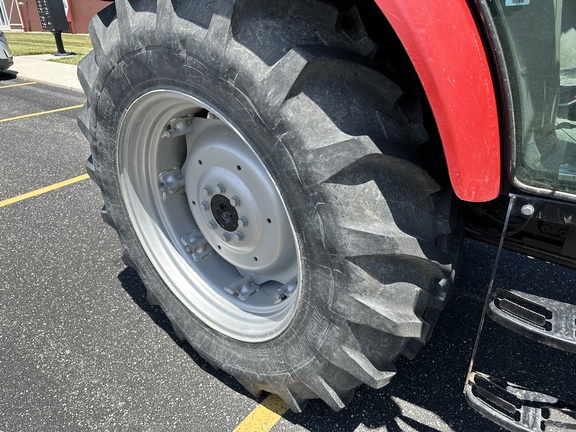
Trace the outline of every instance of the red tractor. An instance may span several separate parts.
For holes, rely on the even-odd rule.
[[[229,373],[257,397],[262,391],[278,394],[293,411],[301,411],[308,399],[320,398],[337,411],[350,401],[358,384],[381,388],[397,373],[394,364],[398,356],[413,357],[428,339],[453,286],[463,233],[541,258],[572,266],[576,264],[576,2],[558,0],[457,0],[449,2],[402,0],[116,0],[92,19],[90,31],[94,50],[79,65],[79,77],[88,99],[77,120],[93,151],[86,168],[104,195],[103,219],[116,229],[123,245],[125,262],[136,269],[147,288],[149,302],[160,305],[181,337],[211,364]],[[489,294],[485,310],[495,321],[519,333],[564,350],[576,351],[576,307],[555,300],[514,291],[495,290]],[[551,411],[569,409],[552,398],[471,370],[465,392],[471,406],[510,430],[541,430]]]

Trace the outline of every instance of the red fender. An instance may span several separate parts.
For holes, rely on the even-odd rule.
[[[431,105],[443,145],[453,189],[459,198],[466,201],[479,202],[492,200],[499,195],[501,183],[501,159],[499,121],[493,80],[483,44],[473,16],[465,0],[439,1],[404,0],[375,0],[395,31],[412,61]]]

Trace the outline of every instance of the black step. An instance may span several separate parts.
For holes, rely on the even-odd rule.
[[[525,388],[479,372],[471,372],[465,388],[465,397],[471,407],[490,420],[510,431],[550,432],[569,431],[576,431],[576,406],[565,403],[551,396],[529,390]]]
[[[576,353],[576,306],[542,297],[511,290],[496,289],[489,304],[487,313],[497,323],[515,332],[544,344],[566,351]]]

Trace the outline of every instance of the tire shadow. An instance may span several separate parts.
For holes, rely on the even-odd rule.
[[[215,368],[198,355],[194,349],[185,341],[180,340],[176,334],[171,323],[161,308],[162,307],[151,305],[146,298],[146,288],[135,269],[127,267],[117,276],[123,288],[130,296],[133,300],[154,322],[159,327],[168,334],[179,347],[188,354],[193,361],[204,371],[210,374],[235,391],[255,400],[257,400],[251,395],[232,377],[228,374]]]
[[[464,240],[464,258],[457,285],[451,299],[439,320],[430,340],[413,361],[402,358],[397,360],[398,374],[389,385],[378,391],[364,386],[359,387],[351,404],[340,412],[335,412],[319,400],[311,400],[302,414],[290,412],[284,413],[283,420],[313,432],[353,432],[360,426],[392,432],[411,431],[427,432],[438,431],[494,432],[503,430],[468,407],[463,395],[463,388],[492,267],[496,251],[495,247],[471,240]],[[503,252],[503,261],[498,271],[504,275],[496,278],[498,286],[521,285],[528,281],[541,285],[546,281],[567,291],[576,279],[576,271],[553,265],[510,252]],[[215,369],[205,361],[186,343],[179,340],[160,307],[150,305],[146,300],[146,289],[134,269],[126,268],[118,277],[124,288],[138,306],[184,350],[202,370],[206,371],[236,392],[255,400],[235,379],[222,371]],[[483,337],[483,341],[489,355],[488,362],[500,367],[502,347],[508,343],[509,336],[499,334],[498,338]],[[535,354],[531,348],[519,348],[515,347],[514,358],[534,358]],[[511,365],[517,369],[518,363]],[[532,382],[522,382],[527,386]],[[540,358],[540,363],[547,360]],[[256,400],[261,401],[266,395]]]

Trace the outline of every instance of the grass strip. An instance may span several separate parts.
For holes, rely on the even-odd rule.
[[[45,54],[55,54],[57,50],[55,39],[53,33],[33,32],[5,32],[10,48],[14,56]],[[77,65],[82,58],[92,50],[92,46],[88,35],[80,35],[63,33],[62,38],[65,50],[70,53],[75,53],[71,56],[51,59],[50,61]]]

